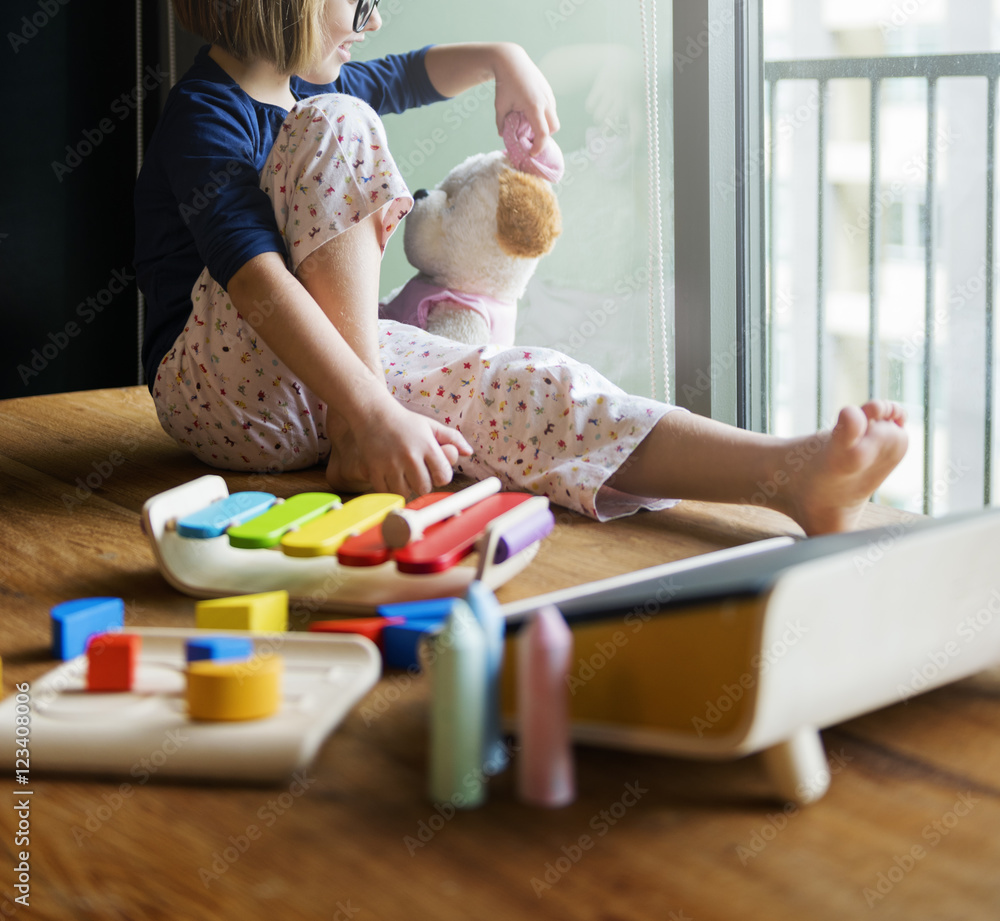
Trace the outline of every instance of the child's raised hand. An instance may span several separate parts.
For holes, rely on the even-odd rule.
[[[410,410],[389,397],[372,407],[362,423],[349,428],[344,420],[332,411],[328,414],[327,427],[332,449],[326,473],[328,483],[334,488],[357,492],[373,491],[394,493],[407,497],[425,494],[452,481],[452,468],[460,456],[470,456],[473,451],[460,432]]]
[[[521,111],[531,126],[535,139],[529,155],[537,156],[541,151],[546,139],[559,128],[554,94],[544,75],[520,46],[510,43],[503,43],[497,48],[494,64],[496,121],[498,133],[502,135],[505,118],[512,111]]]

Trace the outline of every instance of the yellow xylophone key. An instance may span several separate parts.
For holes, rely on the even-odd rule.
[[[285,533],[291,529],[302,526],[340,503],[339,497],[330,493],[311,492],[294,495],[280,504],[273,506],[261,515],[235,527],[229,528],[227,532],[231,546],[246,549],[253,549],[271,547],[277,545]]]
[[[403,497],[393,494],[375,493],[358,497],[291,532],[285,534],[281,541],[281,548],[286,555],[301,557],[310,557],[335,554],[342,543],[350,537],[379,524],[391,510],[403,507],[405,503]]]

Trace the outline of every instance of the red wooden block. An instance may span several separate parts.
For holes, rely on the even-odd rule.
[[[119,633],[108,633],[92,637],[87,646],[88,667],[87,678],[88,691],[131,691],[134,682],[136,665],[141,647],[141,636]]]
[[[360,634],[372,640],[381,648],[382,631],[386,626],[404,623],[406,618],[398,615],[388,617],[379,617],[333,620],[313,622],[309,626],[309,632],[324,632]]]

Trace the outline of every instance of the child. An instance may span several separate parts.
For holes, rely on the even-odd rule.
[[[421,494],[450,481],[453,469],[477,478],[497,474],[508,487],[545,494],[554,501],[601,519],[669,505],[678,498],[762,502],[793,517],[809,535],[853,527],[866,499],[902,457],[906,444],[901,408],[877,401],[843,410],[835,429],[808,438],[784,439],[738,430],[620,390],[591,369],[548,349],[471,348],[377,317],[379,265],[385,243],[413,203],[388,150],[380,114],[443,99],[495,78],[498,130],[509,111],[523,111],[535,132],[534,154],[559,124],[546,80],[519,47],[507,43],[440,46],[371,62],[350,64],[351,46],[381,26],[375,0],[281,0],[266,4],[174,1],[180,24],[212,42],[170,95],[136,186],[137,275],[149,305],[144,361],[161,424],[171,436],[211,465],[242,470],[294,470],[324,461],[332,488]]]

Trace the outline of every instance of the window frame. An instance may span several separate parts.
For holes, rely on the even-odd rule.
[[[764,170],[762,0],[675,0],[673,7],[673,75],[675,226],[675,326],[674,387],[678,404],[713,419],[759,431],[767,431],[767,376]]]

